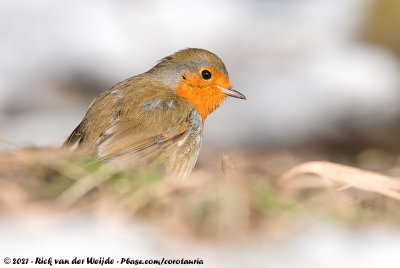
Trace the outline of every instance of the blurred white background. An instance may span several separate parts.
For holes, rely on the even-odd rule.
[[[0,5],[0,137],[25,145],[60,145],[82,118],[92,98],[118,82],[149,69],[161,58],[185,47],[201,47],[214,52],[222,58],[227,66],[233,85],[247,96],[247,101],[229,99],[206,121],[204,145],[226,147],[260,144],[264,146],[295,144],[316,136],[341,137],[343,123],[362,129],[378,121],[389,122],[399,115],[400,89],[399,64],[391,53],[358,40],[359,29],[371,1],[362,0],[313,0],[191,1],[108,1],[104,0],[40,1],[23,1],[3,0]]]

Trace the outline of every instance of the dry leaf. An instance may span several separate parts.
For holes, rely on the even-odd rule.
[[[400,181],[395,178],[387,176],[377,173],[348,166],[329,162],[317,161],[312,162],[308,162],[297,165],[284,173],[277,182],[280,187],[289,189],[292,188],[302,188],[316,186],[315,180],[311,181],[309,180],[303,185],[298,180],[294,180],[295,178],[300,176],[304,178],[304,175],[313,174],[318,176],[325,181],[325,185],[328,183],[331,188],[333,186],[343,188],[353,187],[357,189],[381,194],[395,199],[400,200]]]

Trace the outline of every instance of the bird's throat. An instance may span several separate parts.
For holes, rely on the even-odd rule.
[[[215,109],[219,107],[226,95],[213,87],[206,86],[204,87],[186,80],[183,80],[178,86],[175,90],[176,94],[181,97],[187,99],[195,108],[199,113],[202,119],[203,124],[208,115],[214,111]]]

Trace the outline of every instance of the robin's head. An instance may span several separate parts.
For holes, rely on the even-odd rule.
[[[176,52],[176,53],[161,60],[150,72],[156,74],[164,84],[168,85],[179,96],[186,99],[193,104],[193,105],[200,114],[204,122],[207,116],[219,106],[224,98],[230,96],[237,98],[246,99],[244,95],[232,88],[226,67],[220,58],[207,50],[194,48],[189,48]]]

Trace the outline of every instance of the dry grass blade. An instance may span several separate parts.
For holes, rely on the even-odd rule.
[[[235,169],[234,163],[233,162],[229,155],[223,155],[221,158],[221,169],[223,173],[227,175],[227,174],[231,174]]]
[[[377,173],[343,165],[329,162],[316,161],[314,162],[307,162],[296,166],[285,172],[278,181],[278,185],[283,188],[289,189],[292,188],[303,188],[299,182],[294,180],[297,176],[309,174],[314,174],[325,180],[329,183],[335,183],[344,186],[353,187],[357,189],[381,194],[395,199],[400,200],[400,182],[394,178]]]
[[[92,173],[87,175],[79,180],[59,196],[58,199],[61,205],[66,206],[70,206],[78,201],[90,191],[103,183],[108,180],[115,171],[109,168],[106,164],[105,166],[101,166],[98,170]]]
[[[19,145],[8,140],[1,137],[0,138],[0,151],[2,150],[6,151],[4,150],[8,150],[15,149],[23,147]]]

